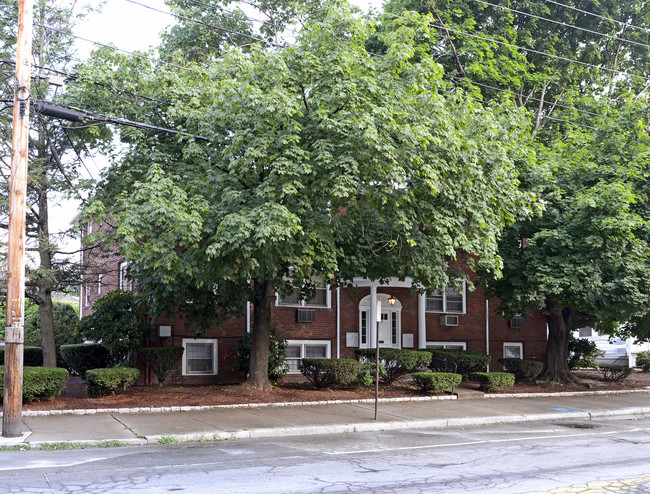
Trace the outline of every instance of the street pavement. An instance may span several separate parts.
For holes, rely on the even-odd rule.
[[[650,414],[650,390],[638,390],[631,392],[594,392],[520,395],[487,395],[477,392],[457,396],[380,400],[378,407],[378,419],[375,420],[374,400],[362,400],[345,402],[321,402],[317,404],[262,404],[214,407],[184,407],[23,412],[23,436],[14,438],[0,437],[0,448],[22,444],[37,448],[48,443],[71,442],[93,444],[109,441],[118,441],[125,444],[138,444],[187,441],[200,441],[322,434],[343,434],[353,432],[424,428],[468,427],[504,423],[568,419],[581,420],[626,418]]]

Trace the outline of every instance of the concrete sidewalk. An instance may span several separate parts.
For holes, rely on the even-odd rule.
[[[597,418],[633,417],[650,413],[650,391],[640,390],[633,392],[615,393],[603,392],[518,396],[508,395],[485,395],[487,399],[456,399],[452,397],[441,399],[382,400],[379,405],[379,419],[374,421],[374,402],[366,400],[354,402],[323,404],[260,404],[237,407],[179,407],[175,409],[130,409],[94,410],[23,414],[23,436],[16,438],[0,438],[0,448],[25,443],[35,448],[45,443],[65,442],[94,443],[105,441],[118,441],[128,444],[156,443],[161,440],[192,441],[318,434],[336,434],[354,432],[418,428],[442,428],[546,420],[589,420]]]

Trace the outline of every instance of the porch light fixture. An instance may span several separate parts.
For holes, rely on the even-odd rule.
[[[388,302],[390,306],[394,306],[396,302],[396,298],[393,296],[391,296],[388,298]]]

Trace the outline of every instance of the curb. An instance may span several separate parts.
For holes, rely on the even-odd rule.
[[[375,399],[347,400],[332,400],[300,402],[257,403],[222,405],[186,406],[157,407],[119,408],[57,410],[23,410],[22,417],[35,417],[65,415],[125,414],[150,413],[160,413],[233,409],[276,407],[283,407],[344,404],[363,404],[374,403]],[[549,393],[485,393],[480,399],[531,398],[564,397],[604,395],[611,395],[637,393],[650,393],[650,389],[632,389],[634,390],[584,391]],[[380,398],[378,403],[442,401],[458,399],[457,395],[445,396],[406,397],[392,398]]]

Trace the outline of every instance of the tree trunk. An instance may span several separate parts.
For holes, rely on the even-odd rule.
[[[567,308],[562,309],[558,308],[556,302],[547,301],[545,311],[547,319],[549,333],[547,345],[547,356],[546,360],[547,367],[542,379],[554,382],[564,383],[575,382],[577,381],[571,372],[568,365],[568,352],[571,313],[571,309]]]
[[[44,273],[37,281],[38,290],[37,299],[39,307],[41,338],[43,354],[43,367],[56,367],[56,352],[53,323],[52,282],[47,276],[52,272],[52,256],[49,233],[48,190],[46,165],[47,161],[47,139],[43,122],[39,121],[38,161],[44,168],[39,181],[35,184],[38,195],[38,218],[37,222],[38,230],[38,249],[40,260],[40,268]]]
[[[274,288],[268,280],[254,280],[256,291],[259,295],[258,300],[254,301],[253,320],[251,339],[251,348],[249,372],[249,376],[245,384],[253,388],[261,390],[266,390],[271,389],[271,384],[268,378],[268,365],[271,324],[271,309],[275,296]]]

